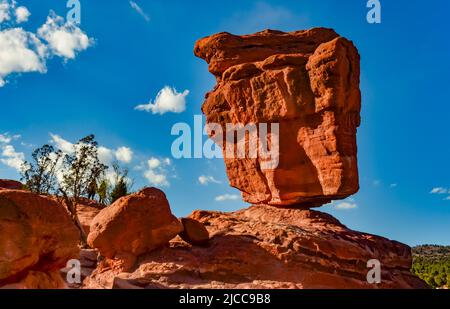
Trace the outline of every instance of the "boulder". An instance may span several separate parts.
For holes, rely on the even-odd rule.
[[[201,222],[198,221],[191,218],[181,218],[181,222],[183,226],[183,231],[179,235],[183,240],[192,245],[201,246],[208,244],[209,239],[209,235],[208,231]]]
[[[178,220],[171,212],[169,204],[164,193],[156,188],[146,188],[140,192],[121,198],[111,205],[101,210],[93,220],[90,227],[90,232],[88,236],[88,243],[92,248],[96,248],[102,256],[112,259],[122,256],[138,256],[166,244],[179,233],[183,230],[182,224]]]
[[[82,203],[77,204],[77,213],[78,219],[86,235],[88,235],[90,231],[90,226],[93,220],[104,207],[106,207],[101,204],[85,203],[85,201],[82,201]]]
[[[426,284],[410,272],[412,263],[411,250],[408,246],[382,237],[350,230],[331,215],[311,210],[285,209],[259,205],[231,213],[204,211],[196,211],[190,217],[201,222],[208,228],[211,239],[207,247],[190,246],[182,240],[173,239],[168,246],[159,248],[140,257],[134,268],[128,272],[123,272],[106,269],[100,265],[85,282],[85,288],[246,288],[257,289],[290,288],[294,289],[331,288],[353,289],[358,288],[427,288]],[[381,283],[369,283],[366,276],[372,268],[367,266],[368,260],[379,260],[381,267]]]
[[[308,208],[322,205],[332,200],[344,198],[357,192],[359,188],[357,160],[356,132],[360,122],[361,97],[359,88],[360,66],[360,57],[353,43],[330,29],[316,28],[314,29],[287,33],[269,30],[249,35],[238,36],[227,33],[220,33],[198,40],[195,45],[195,55],[205,60],[209,65],[209,71],[216,77],[217,83],[213,90],[207,94],[202,110],[209,125],[218,124],[223,132],[231,134],[227,129],[227,123],[244,132],[253,125],[258,126],[259,137],[247,133],[233,142],[227,142],[225,137],[214,129],[210,129],[210,137],[222,147],[230,185],[242,191],[244,200],[252,204],[267,204],[282,207]],[[275,157],[272,164],[267,164],[267,157],[259,151],[257,156],[252,155],[248,147],[244,152],[244,157],[237,156],[238,142],[243,142],[246,146],[257,145],[260,149],[266,143],[273,143]],[[269,129],[267,136],[262,135],[260,124],[268,124]],[[227,154],[226,149],[231,149],[235,154]],[[271,125],[279,124],[278,132]]]
[[[59,275],[59,269],[65,266],[68,260],[78,258],[79,252],[78,244],[79,240],[79,234],[65,208],[53,199],[25,191],[9,190],[0,190],[0,287],[11,285],[24,288],[52,288],[61,287],[63,282]]]
[[[23,188],[23,184],[21,182],[13,180],[0,179],[0,189],[20,190]]]

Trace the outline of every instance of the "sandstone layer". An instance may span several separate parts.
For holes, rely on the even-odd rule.
[[[53,199],[37,195],[27,191],[1,190],[0,195],[0,287],[41,288],[55,288],[64,287],[64,283],[59,273],[59,269],[65,266],[68,260],[78,258],[79,254],[78,244],[79,240],[79,235],[65,208]]]
[[[21,182],[13,180],[4,179],[0,179],[0,189],[20,190],[23,188],[23,184]]]
[[[284,209],[267,206],[258,206],[232,213],[197,211],[192,214],[190,218],[200,221],[208,228],[211,238],[207,247],[191,246],[177,237],[170,244],[139,257],[135,267],[128,272],[122,272],[111,269],[107,264],[101,263],[94,272],[85,282],[85,288],[289,288],[425,288],[426,284],[409,272],[412,261],[410,248],[403,244],[380,237],[350,230],[330,215],[312,210]],[[367,262],[372,259],[378,259],[381,264],[381,284],[370,284],[367,280],[368,267]]]
[[[360,58],[357,50],[351,42],[330,29],[316,28],[307,31],[285,32],[268,30],[250,35],[238,36],[227,33],[219,33],[197,41],[194,53],[209,64],[209,70],[216,78],[217,84],[213,90],[207,94],[202,109],[208,124],[219,124],[225,133],[227,124],[246,126],[279,123],[279,133],[267,138],[274,140],[274,136],[278,136],[279,151],[278,164],[270,168],[263,168],[264,158],[247,155],[243,158],[236,158],[226,154],[225,150],[227,143],[217,135],[215,130],[211,130],[210,137],[223,148],[228,177],[231,185],[242,191],[244,200],[250,203],[304,208],[318,206],[335,199],[341,199],[357,192],[359,188],[357,161],[356,130],[360,123],[361,96],[359,88]],[[259,143],[247,135],[244,142],[248,145]],[[231,147],[236,151],[237,140]]]

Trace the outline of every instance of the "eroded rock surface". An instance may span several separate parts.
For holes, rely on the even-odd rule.
[[[211,238],[208,246],[204,247],[191,246],[178,238],[171,241],[170,246],[162,247],[140,257],[135,267],[128,272],[115,271],[102,263],[85,282],[85,288],[347,288],[423,288],[427,285],[409,272],[412,261],[410,248],[406,245],[377,236],[353,231],[347,228],[331,215],[311,210],[283,209],[266,206],[258,206],[232,213],[197,211],[192,214],[191,218],[198,220],[208,228]],[[381,284],[371,284],[367,283],[367,260],[376,259],[381,262]]]
[[[357,160],[356,131],[360,123],[361,96],[359,88],[360,58],[357,50],[351,42],[330,29],[317,28],[287,33],[269,30],[250,35],[238,36],[227,33],[220,33],[198,40],[195,46],[195,55],[204,59],[209,65],[209,71],[217,78],[217,86],[207,94],[202,109],[209,124],[219,123],[225,133],[227,123],[244,126],[252,124],[279,123],[279,162],[275,168],[262,168],[264,161],[261,157],[230,158],[225,152],[225,143],[212,131],[210,136],[223,147],[227,173],[231,185],[242,191],[244,200],[253,204],[267,204],[284,207],[306,207],[319,206],[332,200],[344,198],[359,191]],[[256,142],[247,136],[245,142],[251,145]]]
[[[0,287],[37,288],[55,288],[64,287],[64,282],[59,273],[59,269],[65,266],[68,260],[78,258],[79,254],[78,244],[79,240],[79,235],[66,210],[63,206],[51,198],[40,196],[27,191],[1,190],[0,195]]]
[[[182,224],[179,221],[171,212],[169,204],[165,195],[162,191],[155,188],[147,188],[134,194],[121,198],[111,205],[103,209],[99,213],[93,220],[90,227],[90,233],[88,236],[88,243],[92,248],[96,248],[102,256],[112,259],[120,257],[126,259],[146,253],[160,246],[165,244],[183,230]]]

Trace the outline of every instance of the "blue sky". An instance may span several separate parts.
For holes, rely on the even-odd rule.
[[[175,138],[170,134],[173,124],[179,122],[193,123],[193,116],[199,114],[204,94],[216,84],[204,61],[193,56],[193,46],[197,39],[223,30],[242,35],[268,28],[289,31],[319,26],[332,28],[355,43],[361,55],[362,123],[358,133],[360,192],[342,204],[338,202],[319,209],[334,215],[350,228],[380,235],[414,245],[424,243],[450,244],[450,157],[449,134],[450,109],[448,87],[450,44],[448,38],[450,2],[446,1],[382,1],[382,24],[368,24],[366,20],[366,1],[223,1],[217,4],[210,1],[153,1],[136,0],[134,6],[128,1],[99,1],[81,0],[81,34],[65,28],[75,39],[74,58],[43,32],[41,40],[50,51],[41,61],[46,65],[40,72],[3,73],[0,59],[0,76],[7,82],[0,90],[0,145],[1,149],[0,178],[19,178],[16,171],[6,159],[28,157],[33,147],[49,142],[52,134],[71,142],[93,132],[105,150],[105,155],[114,158],[118,149],[131,149],[133,156],[119,157],[130,170],[136,189],[150,184],[149,178],[160,182],[176,215],[183,216],[196,209],[233,210],[248,206],[234,196],[240,193],[229,187],[222,160],[192,159],[175,160],[171,156],[171,145]],[[14,25],[14,17],[0,24],[0,31],[22,27],[24,32],[35,33],[45,24],[50,10],[63,17],[67,14],[66,1],[42,1],[18,0],[15,7],[24,6],[31,12],[27,22]],[[156,114],[134,110],[137,105],[154,102],[157,93],[166,86],[174,87],[180,93],[187,90],[185,112]],[[206,185],[198,182],[203,174]]]

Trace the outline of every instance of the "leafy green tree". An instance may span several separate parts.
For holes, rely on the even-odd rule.
[[[110,186],[108,180],[105,178],[103,178],[98,186],[97,190],[97,194],[99,198],[99,203],[104,204],[108,203],[109,192]]]
[[[114,203],[115,201],[124,196],[127,196],[130,192],[130,187],[128,178],[128,170],[120,167],[119,165],[116,161],[113,165],[113,167],[115,178],[114,186],[113,187],[110,194],[110,203]]]
[[[100,179],[108,167],[100,162],[98,155],[98,144],[95,140],[95,135],[90,135],[80,140],[75,144],[73,153],[65,154],[63,161],[63,180],[61,186],[60,191],[64,191],[67,195],[72,197],[77,203],[81,197],[89,194],[89,189],[92,182]]]
[[[73,147],[74,151],[71,153],[64,155],[62,166],[63,176],[63,180],[60,185],[59,190],[62,195],[64,202],[68,209],[71,215],[73,220],[78,228],[81,236],[82,244],[86,246],[86,235],[78,219],[77,212],[77,206],[79,203],[82,196],[90,195],[90,187],[93,181],[95,182],[103,176],[108,167],[100,162],[98,155],[98,144],[95,140],[95,135],[89,135],[79,140]]]
[[[22,166],[21,179],[29,190],[35,193],[48,195],[57,191],[58,184],[57,173],[58,167],[60,166],[62,155],[61,151],[56,151],[52,145],[44,145],[43,146],[34,150],[32,154],[32,162],[24,162]]]

